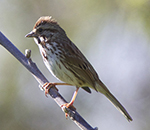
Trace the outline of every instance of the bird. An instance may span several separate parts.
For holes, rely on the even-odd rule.
[[[70,102],[63,105],[61,106],[64,106],[68,108],[72,107],[80,87],[89,93],[91,93],[91,92],[90,88],[105,95],[109,100],[124,116],[128,121],[132,121],[133,119],[132,118],[127,111],[123,106],[108,89],[105,84],[101,81],[97,73],[91,64],[83,54],[78,48],[68,37],[65,31],[64,30],[55,19],[50,16],[41,16],[36,22],[31,32],[30,32],[24,37],[33,38],[34,38],[35,43],[38,45],[41,55],[46,66],[53,76],[57,78],[59,80],[64,82],[62,83],[47,83],[43,86],[46,86],[45,92],[46,96],[50,87],[48,86],[59,85],[69,85],[77,87],[72,98]]]

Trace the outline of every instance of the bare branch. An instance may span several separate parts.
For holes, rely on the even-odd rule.
[[[34,64],[30,58],[30,51],[29,54],[28,53],[26,57],[7,39],[0,31],[0,45],[1,45],[5,48],[17,59],[21,62],[23,66],[27,68],[32,74],[41,86],[42,86],[47,82],[49,82],[40,71],[37,67],[35,63]],[[82,130],[96,130],[99,128],[93,128],[79,115],[77,111],[66,108],[62,107],[64,108],[62,108],[63,112],[67,112],[70,117],[71,120]],[[49,92],[50,95],[55,101],[59,106],[59,107],[66,103],[67,103],[65,99],[61,96],[55,88],[51,88]]]

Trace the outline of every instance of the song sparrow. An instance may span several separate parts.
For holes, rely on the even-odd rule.
[[[122,114],[126,117],[128,121],[132,121],[131,117],[126,110],[119,102],[110,92],[107,88],[102,82],[99,78],[96,72],[92,66],[82,53],[75,45],[67,36],[65,32],[59,25],[56,20],[53,19],[49,16],[43,16],[38,19],[34,26],[32,31],[25,36],[28,37],[33,37],[35,41],[38,46],[44,62],[49,71],[51,72],[53,76],[62,81],[66,83],[53,83],[53,85],[69,85],[76,86],[76,90],[73,97],[72,98],[71,102],[67,104],[63,104],[67,107],[68,107],[72,106],[75,99],[78,91],[80,87],[87,91],[87,92],[91,93],[91,90],[88,88],[91,88],[105,95]]]

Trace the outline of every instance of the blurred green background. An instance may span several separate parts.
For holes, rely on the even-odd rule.
[[[27,33],[31,31],[36,21],[40,16],[47,15],[53,16],[59,23],[66,32],[69,38],[77,45],[94,67],[99,75],[100,79],[107,85],[110,90],[126,108],[133,118],[133,122],[129,123],[126,120],[102,94],[98,93],[93,90],[91,95],[80,89],[80,90],[74,105],[75,105],[78,111],[93,127],[97,127],[101,130],[149,130],[150,128],[150,46],[150,0],[81,0],[34,0],[30,1],[24,0],[0,0],[0,10],[1,14],[0,19],[0,28],[7,38],[13,42],[17,48],[23,52],[27,48],[32,50],[32,59],[37,65],[46,77],[52,82],[58,82],[47,70],[42,60],[37,46],[32,39],[28,39],[24,37]],[[56,130],[60,129],[65,130],[74,130],[78,129],[76,125],[69,120],[66,120],[64,114],[61,110],[51,98],[46,98],[43,92],[38,88],[38,84],[31,74],[10,54],[2,47],[0,47],[0,130]],[[59,91],[65,98],[69,102],[75,89],[75,87],[59,86]]]

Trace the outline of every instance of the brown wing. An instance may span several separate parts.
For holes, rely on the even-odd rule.
[[[90,87],[96,90],[97,91],[95,87],[95,82],[100,80],[99,79],[98,76],[96,72],[92,66],[85,57],[75,45],[71,42],[69,43],[71,44],[67,44],[65,45],[67,49],[66,51],[65,49],[65,57],[64,61],[65,59],[64,65],[65,63],[69,70],[71,71],[83,81],[84,81],[86,86],[87,84],[89,88]],[[85,87],[83,86],[85,85],[81,86],[79,87]]]

